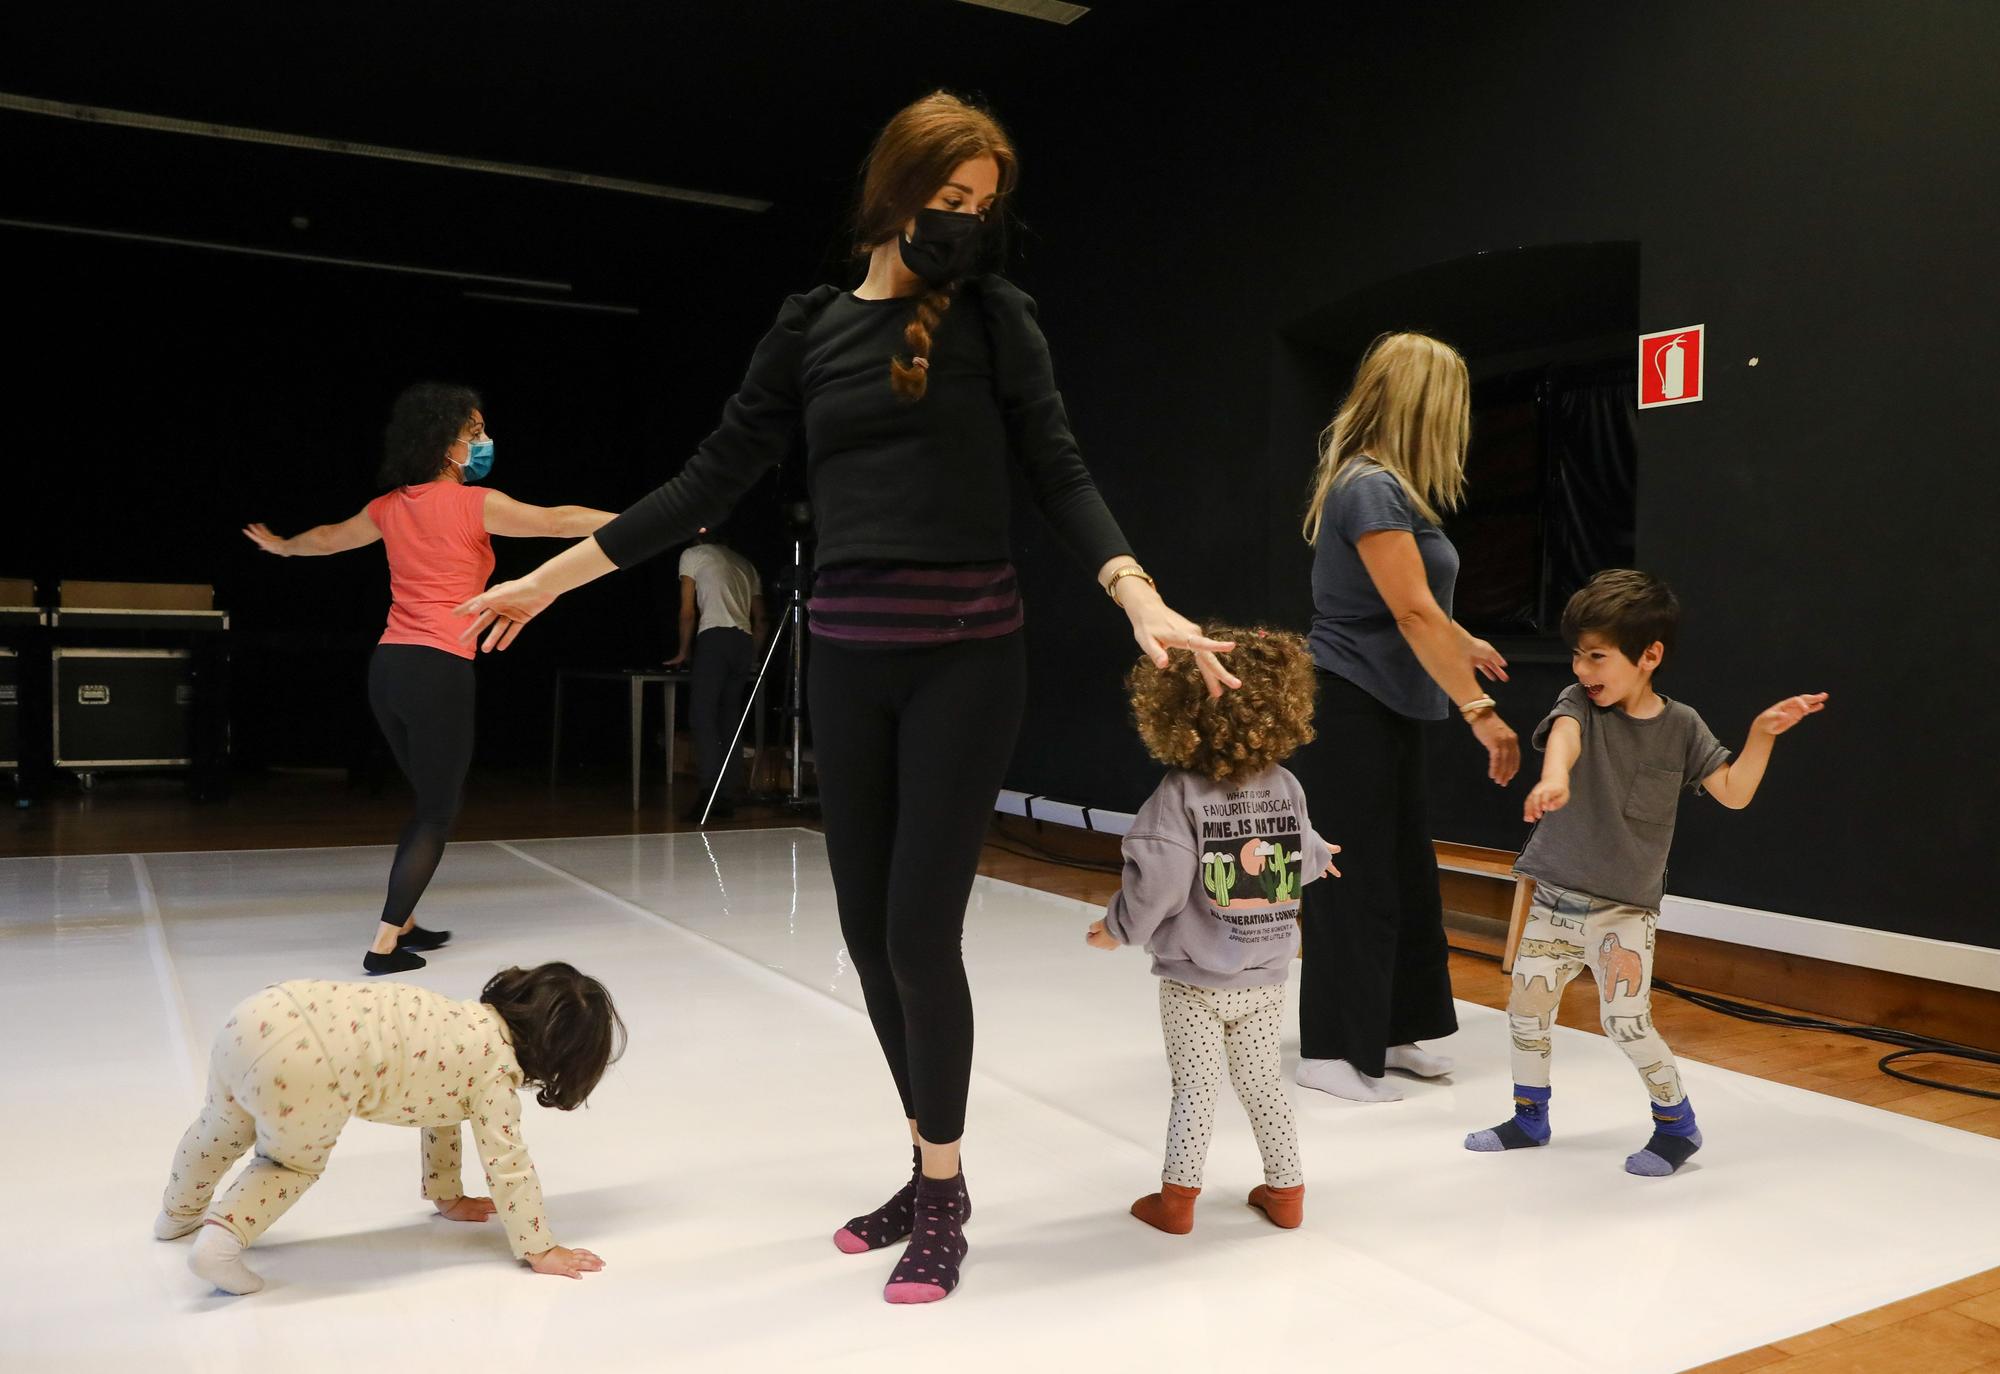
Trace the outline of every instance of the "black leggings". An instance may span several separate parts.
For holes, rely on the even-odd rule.
[[[1309,884],[1302,893],[1301,1054],[1306,1059],[1344,1059],[1364,1074],[1381,1075],[1387,1047],[1451,1034],[1456,1028],[1438,875],[1427,815],[1421,723],[1391,710],[1348,680],[1320,671],[1314,740],[1287,762],[1304,789],[1314,830],[1343,849],[1337,860],[1344,876]]]
[[[475,672],[471,659],[422,645],[382,644],[375,649],[367,675],[370,705],[397,762],[416,792],[416,814],[403,830],[392,867],[381,922],[399,926],[409,919],[435,872],[460,809],[474,741]]]
[[[924,1139],[942,1145],[962,1136],[973,1047],[973,1013],[961,950],[965,911],[993,806],[1019,729],[1025,695],[1025,660],[1020,634],[920,648],[855,648],[817,637],[812,642],[809,693],[825,831],[843,936],[861,983],[866,1006],[903,1104]]]

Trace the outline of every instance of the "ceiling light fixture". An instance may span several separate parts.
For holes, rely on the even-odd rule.
[[[1057,0],[961,0],[961,2],[1063,25],[1071,24],[1089,12],[1088,7]]]
[[[258,247],[145,233],[0,217],[0,226],[95,238],[189,248],[256,257],[409,274],[453,280],[561,292],[572,291],[571,283],[437,268]]]
[[[560,169],[427,152],[98,107],[0,92],[0,109],[90,123],[204,137],[542,181],[567,186],[595,189],[756,213],[770,209],[771,201]]]

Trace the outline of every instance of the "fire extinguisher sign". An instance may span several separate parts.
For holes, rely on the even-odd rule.
[[[1683,404],[1702,400],[1705,358],[1704,324],[1640,335],[1638,354],[1638,408],[1643,409]]]

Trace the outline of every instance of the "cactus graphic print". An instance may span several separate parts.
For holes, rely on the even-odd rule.
[[[1327,843],[1311,829],[1302,790],[1289,772],[1279,766],[1251,778],[1218,783],[1187,772],[1170,772],[1137,816],[1123,844],[1125,881],[1106,912],[1106,930],[1123,943],[1142,944],[1154,955],[1154,973],[1200,987],[1233,988],[1283,981],[1297,941],[1296,919],[1303,885],[1323,875],[1331,859]]]

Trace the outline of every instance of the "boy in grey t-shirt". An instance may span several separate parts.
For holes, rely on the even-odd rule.
[[[1757,716],[1741,754],[1733,761],[1694,709],[1657,694],[1651,681],[1673,640],[1679,617],[1678,601],[1663,582],[1640,571],[1602,571],[1567,603],[1562,624],[1578,683],[1565,689],[1532,738],[1545,755],[1542,778],[1527,798],[1523,817],[1537,825],[1515,871],[1536,880],[1535,896],[1516,956],[1509,1005],[1516,1111],[1509,1121],[1466,1137],[1467,1149],[1490,1152],[1547,1144],[1551,1033],[1564,989],[1587,964],[1598,986],[1604,1032],[1631,1059],[1653,1103],[1654,1132],[1646,1146],[1625,1161],[1628,1172],[1649,1177],[1673,1174],[1703,1143],[1671,1053],[1652,1023],[1650,996],[1657,920],[1680,792],[1702,789],[1733,810],[1748,806],[1761,781],[1776,737],[1825,705],[1826,693],[1790,697]]]

